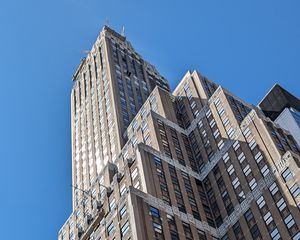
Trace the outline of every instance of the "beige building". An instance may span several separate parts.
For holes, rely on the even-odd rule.
[[[220,86],[208,80],[197,72],[187,72],[172,94],[167,82],[153,67],[139,56],[126,39],[105,26],[86,59],[82,61],[74,76],[74,86],[72,90],[72,151],[73,211],[59,232],[58,240],[142,239],[171,239],[300,239],[300,187],[300,150],[291,134],[272,122],[260,109],[246,103]]]

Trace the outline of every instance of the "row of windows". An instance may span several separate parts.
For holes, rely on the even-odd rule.
[[[197,145],[198,150],[196,154],[196,152],[192,150],[189,138],[184,134],[181,134],[181,135],[185,148],[189,162],[192,169],[194,171],[199,173],[203,167],[204,165],[203,159],[198,146],[197,142],[194,141],[194,139],[191,139],[191,143],[192,141],[194,146],[196,143]]]
[[[275,127],[271,122],[267,122],[267,126],[276,145],[279,150],[283,153],[284,153],[288,150],[290,150],[297,153],[298,155],[300,152],[300,150],[296,142],[292,136],[290,135],[286,135],[282,129],[278,128]]]
[[[286,206],[286,204],[278,188],[276,183],[273,183],[269,189],[271,194],[276,202],[278,199],[277,206],[283,218],[290,216],[290,212]],[[259,150],[257,146],[253,149],[249,146],[255,156],[254,158],[260,170],[261,174],[265,177],[270,171],[262,154]],[[264,217],[264,218],[270,233],[275,239],[279,238],[280,236],[277,229],[275,229],[272,219],[270,214]],[[290,186],[289,189],[291,193],[294,198],[300,194],[300,189],[296,183]],[[292,179],[292,174],[288,167],[287,169],[283,171],[282,175],[283,181],[287,182]],[[250,142],[249,145],[254,142],[253,136],[249,128],[246,128],[243,133],[248,142]],[[287,226],[292,237],[297,231],[298,227],[294,224],[294,220],[291,220]],[[262,201],[263,197],[259,198],[259,207],[263,207],[266,201]]]
[[[262,240],[262,236],[258,227],[256,221],[254,217],[251,209],[250,209],[246,211],[244,215],[246,221],[253,239],[260,239]]]
[[[184,202],[180,187],[177,175],[176,170],[174,166],[169,164],[169,170],[173,186],[174,191],[177,204],[178,210],[184,213],[186,213],[185,203]]]
[[[234,233],[237,240],[245,240],[243,232],[239,223],[240,222],[236,222],[233,226],[232,228],[233,228]]]
[[[129,221],[124,222],[120,228],[121,237],[123,238],[128,233],[130,228]],[[106,229],[107,233],[107,236],[113,236],[115,232],[115,228],[114,223],[112,220],[108,225]]]
[[[158,177],[160,187],[162,196],[162,200],[166,202],[169,205],[171,205],[170,196],[169,198],[169,193],[165,177],[162,163],[160,159],[158,157],[154,156],[153,155],[153,159],[156,167],[156,170]]]
[[[282,218],[283,219],[289,232],[291,236],[295,235],[298,231],[299,230],[297,225],[296,224],[284,199],[275,181],[269,188],[270,194],[271,192],[272,197],[275,202],[278,209]]]
[[[223,222],[223,221],[217,201],[210,181],[208,177],[206,177],[203,181],[203,183],[198,182],[197,185],[198,191],[206,217],[208,224],[213,227],[218,226],[220,226]]]
[[[271,213],[267,205],[263,196],[260,196],[256,202],[260,212],[263,217],[263,219],[270,234],[273,240],[277,240],[281,238],[281,237],[274,221]]]
[[[183,128],[188,128],[190,124],[190,121],[189,116],[187,112],[187,110],[185,106],[184,99],[183,101],[182,97],[184,94],[183,92],[180,97],[176,99],[178,100],[176,105],[177,107],[176,116],[180,127],[181,126]]]
[[[247,107],[241,102],[236,99],[232,96],[228,95],[227,98],[229,99],[229,103],[231,107],[233,110],[235,116],[239,123],[241,123],[243,120],[248,114],[251,110],[251,109]]]
[[[222,220],[220,212],[215,198],[214,197],[211,187],[204,190],[202,186],[201,182],[197,182],[198,190],[200,196],[202,201],[203,207],[205,211],[208,224],[215,228],[214,216],[217,220],[218,226],[222,224]],[[181,174],[189,203],[191,208],[191,213],[195,219],[201,221],[201,219],[197,204],[192,185],[189,175],[181,170]],[[172,182],[174,192],[176,201],[179,211],[186,213],[186,204],[183,199],[182,193],[182,189],[179,184],[176,168],[172,165],[168,164],[169,171]],[[164,171],[163,166],[161,160],[157,157],[153,155],[153,160],[154,160],[158,177],[160,188],[161,188],[162,198],[167,204],[171,204],[169,196],[169,190],[166,183]],[[210,196],[208,201],[205,192],[208,191]],[[211,202],[212,204],[213,211],[211,211],[210,204]]]
[[[258,147],[249,128],[246,128],[243,133],[248,143],[250,149],[255,156],[255,160],[264,178],[270,171],[265,161],[261,152],[260,152]],[[249,164],[243,152],[241,151],[239,142],[237,140],[233,145],[233,149],[234,149],[242,169],[250,187],[252,191],[257,185],[256,181],[253,175]],[[280,235],[277,229],[270,212],[266,209],[265,201],[263,201],[263,196],[258,200],[258,204],[261,209],[262,213],[271,237],[275,239],[279,239]],[[219,99],[217,99],[216,103],[219,114],[221,114],[222,120],[227,132],[230,132],[230,124],[228,119],[225,115],[224,109],[221,105]],[[229,168],[227,170],[229,174],[234,174],[234,169],[229,159],[225,158],[224,164]],[[249,226],[252,236],[260,238],[260,234],[258,234],[257,228],[254,224],[253,226]],[[239,185],[237,180],[232,182],[234,188]],[[289,178],[289,174],[285,174],[285,177]],[[295,222],[291,221],[290,224],[291,225]]]
[[[190,87],[188,82],[186,82],[184,86],[184,89],[189,103],[190,109],[192,113],[194,118],[197,118],[200,113],[196,103],[196,99],[194,97],[193,99],[192,91]]]
[[[281,174],[283,179],[287,184],[288,188],[290,192],[297,204],[298,204],[298,201],[296,199],[300,194],[300,189],[298,184],[295,180],[292,173],[289,168],[286,168]],[[290,180],[294,180],[293,182]]]
[[[217,85],[214,83],[210,81],[209,81],[204,77],[201,78],[202,82],[203,84],[204,82],[204,88],[209,98],[211,97],[217,88]]]
[[[149,211],[150,216],[151,214],[152,220],[152,224],[154,232],[155,239],[159,240],[160,239],[164,239],[163,231],[162,226],[161,218],[160,217],[160,213],[158,209],[154,207],[150,206]]]
[[[155,239],[165,239],[164,236],[162,224],[161,217],[160,213],[158,209],[152,206],[149,206],[149,213],[152,218],[152,222],[154,233]],[[179,235],[177,229],[177,225],[174,216],[167,214],[166,215],[169,229],[171,237],[172,240],[180,240]],[[195,239],[192,233],[190,225],[187,223],[182,221],[182,225],[184,232],[185,238],[191,240]],[[205,232],[199,229],[197,229],[198,235],[199,240],[207,240]]]

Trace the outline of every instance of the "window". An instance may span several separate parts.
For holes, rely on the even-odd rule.
[[[277,193],[278,189],[278,188],[275,182],[269,187],[269,189],[272,195],[275,195]]]
[[[132,128],[134,132],[136,130],[138,126],[138,122],[134,119],[132,124]]]
[[[220,133],[218,129],[216,129],[214,133],[214,135],[213,133],[215,140],[220,134]]]
[[[233,230],[236,237],[236,239],[243,239],[244,235],[243,237],[243,233],[239,223],[238,221],[237,223],[233,225]]]
[[[253,227],[251,227],[250,231],[252,235],[252,236],[255,240],[259,235],[260,237],[260,232],[256,223]]]
[[[120,189],[120,195],[123,196],[125,194],[126,190],[126,186],[127,185],[123,184]]]
[[[80,214],[80,210],[77,210],[76,214],[77,218]]]
[[[197,229],[198,233],[198,236],[200,240],[206,240],[207,239],[206,236],[205,232],[201,230]]]
[[[133,136],[131,140],[132,141],[132,145],[135,146],[138,140],[136,136]]]
[[[247,138],[250,136],[251,132],[248,126],[243,132],[243,133],[246,139]]]
[[[171,240],[180,240],[177,232],[176,232],[172,230],[170,230]]]
[[[255,178],[254,178],[250,181],[249,185],[252,191],[257,185]]]
[[[257,145],[255,140],[253,139],[252,139],[249,144],[250,149],[253,150],[255,147]]]
[[[280,235],[278,230],[276,227],[271,233],[272,240],[279,240],[280,239]]]
[[[282,174],[282,176],[285,182],[289,181],[292,177],[292,173],[290,171],[288,167]]]
[[[142,125],[141,130],[142,128],[142,130],[144,133],[147,129],[148,131],[148,126],[147,122],[143,122]]]
[[[229,120],[227,116],[226,119],[225,117],[222,121],[225,127],[229,124]]]
[[[255,159],[258,164],[262,159],[263,157],[261,152],[259,152],[255,155]]]
[[[122,237],[125,236],[129,229],[129,223],[127,220],[121,227],[121,235]]]
[[[119,212],[120,216],[120,219],[122,219],[127,212],[127,209],[125,204],[120,210]]]
[[[227,152],[226,152],[223,157],[223,160],[225,164],[229,159],[229,156]]]
[[[281,143],[277,143],[277,148],[282,151],[284,151],[284,148],[282,144]]]
[[[116,202],[114,197],[110,202],[109,204],[110,210],[110,211],[114,209],[116,205]]]
[[[233,175],[231,174],[235,171],[232,164],[228,167],[228,169],[227,170],[229,174],[229,175]]]
[[[160,217],[159,210],[158,209],[151,206],[150,207],[150,212],[149,213],[151,216],[159,218]]]
[[[233,128],[231,127],[227,132],[227,133],[230,139],[231,138],[232,138],[235,132]],[[237,146],[237,150],[239,147],[240,146]],[[235,150],[236,150],[236,149],[235,148]]]
[[[269,173],[269,169],[267,165],[263,165],[265,166],[261,169],[261,173],[262,173],[264,177]]]
[[[300,232],[299,232],[293,236],[293,240],[299,240],[300,238]]]
[[[223,140],[219,140],[221,141],[218,143],[218,148],[221,149],[224,147],[224,143]]]
[[[284,219],[285,225],[286,223],[287,228],[291,228],[295,223],[295,222],[291,214],[290,214]]]
[[[271,224],[270,223],[273,219],[271,214],[270,211],[266,213],[263,218],[266,224],[267,225]]]
[[[245,156],[243,152],[241,152],[239,156],[238,157],[238,158],[241,164],[245,159]]]
[[[140,189],[140,181],[138,181],[134,184],[134,188],[139,189]]]
[[[232,184],[235,190],[240,184],[240,183],[237,177],[232,181]]]
[[[111,236],[114,230],[114,226],[113,221],[108,225],[107,230],[108,236]]]
[[[183,228],[185,233],[186,239],[191,239],[192,240],[193,238],[193,236],[191,230],[190,225],[184,222],[183,223]]]
[[[281,198],[276,204],[279,210],[282,211],[286,206],[286,204],[283,198]]]
[[[249,209],[244,215],[245,218],[248,223],[253,219],[253,215],[251,209]]]
[[[209,118],[212,114],[210,108],[206,113],[206,117]]]
[[[135,179],[138,175],[138,171],[137,166],[132,172],[131,174],[132,180],[136,180]]]
[[[209,124],[212,129],[215,125],[216,124],[214,119],[212,119]]]
[[[258,206],[260,209],[265,205],[265,201],[263,196],[262,196],[256,201]]]
[[[216,98],[214,102],[216,107],[218,107],[221,102],[219,98]]]
[[[233,145],[234,150],[236,151],[240,146],[239,141],[235,141]]]
[[[168,223],[172,225],[176,224],[174,216],[167,214],[167,217]]]
[[[243,191],[242,190],[239,194],[238,192],[239,202],[245,201],[244,200],[246,197]]]
[[[289,189],[293,197],[296,198],[300,193],[300,189],[297,183],[294,183]]]
[[[194,100],[190,105],[193,110],[196,106],[196,104]]]
[[[153,227],[155,232],[162,233],[162,228],[161,224],[160,224],[153,222]]]
[[[225,235],[220,239],[223,240],[229,240],[227,233],[226,235]]]
[[[217,109],[220,116],[224,115],[225,111],[223,107],[221,107]]]
[[[246,164],[246,166],[243,170],[243,171],[246,177],[247,176],[250,174],[251,171],[249,163],[247,166]]]

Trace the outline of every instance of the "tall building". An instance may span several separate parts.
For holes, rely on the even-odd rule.
[[[259,104],[259,106],[267,117],[268,117],[273,121],[278,124],[283,128],[291,132],[299,146],[300,144],[300,100],[294,96],[286,90],[276,83],[272,88],[262,100]]]
[[[104,28],[86,59],[83,59],[73,77],[74,84],[71,96],[72,110],[72,146],[73,186],[75,187],[73,193],[73,208],[77,207],[81,201],[82,193],[75,189],[90,190],[92,186],[105,166],[109,163],[114,163],[118,165],[117,159],[124,145],[128,140],[126,130],[130,123],[137,113],[156,85],[168,91],[169,89],[168,82],[162,77],[159,74],[154,67],[142,59],[134,50],[129,42],[124,37],[107,27]]]
[[[72,92],[72,146],[73,210],[69,218],[59,232],[58,240],[76,240],[125,239],[140,240],[164,239],[168,240],[187,239],[213,240],[220,239],[300,239],[299,227],[300,223],[300,149],[292,135],[265,116],[259,108],[248,104],[222,87],[212,82],[197,72],[187,72],[174,91],[170,91],[167,82],[154,68],[140,57],[125,38],[105,26],[88,56],[80,65],[74,76],[74,86]]]

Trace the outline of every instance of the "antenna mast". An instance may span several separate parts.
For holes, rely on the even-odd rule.
[[[125,37],[125,26],[122,27],[121,35],[124,37]]]

